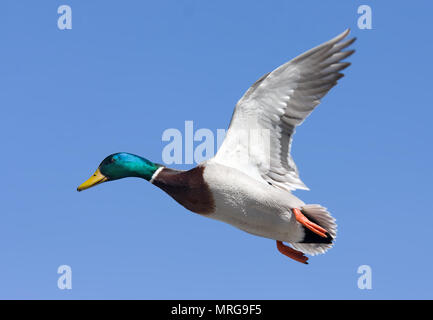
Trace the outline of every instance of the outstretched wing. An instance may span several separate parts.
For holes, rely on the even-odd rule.
[[[300,125],[319,103],[326,94],[337,82],[343,75],[340,71],[348,67],[351,63],[341,61],[351,55],[355,50],[342,51],[356,40],[353,39],[342,41],[350,33],[349,29],[336,37],[325,43],[304,53],[262,77],[252,85],[236,105],[225,140],[213,160],[218,163],[235,168],[259,180],[288,191],[298,189],[308,189],[300,179],[297,168],[290,154],[290,150],[292,139],[296,126]]]

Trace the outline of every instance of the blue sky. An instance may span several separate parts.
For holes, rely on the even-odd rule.
[[[375,1],[163,1],[18,1],[1,1],[0,8],[1,49],[0,54],[0,132],[2,141],[0,223],[0,298],[36,299],[329,299],[432,298],[431,250],[430,246],[433,222],[431,125],[433,92],[431,84],[433,45],[430,39],[432,4],[428,2],[391,4]],[[161,191],[143,180],[125,179],[78,193],[75,187],[89,177],[106,155],[119,151],[133,152],[159,163],[165,143],[161,138],[165,129],[176,128],[183,133],[185,120],[194,120],[194,128],[226,129],[235,104],[249,86],[262,75],[306,50],[335,36],[349,26],[358,38],[347,74],[298,130],[293,145],[293,154],[303,180],[312,190],[294,192],[307,203],[319,203],[327,207],[338,220],[339,230],[336,246],[325,255],[312,257],[308,266],[297,263],[278,253],[274,241],[253,236],[227,225],[190,213]],[[373,14],[373,30],[357,29],[357,7],[362,4],[370,4]],[[359,265],[370,265],[373,273],[373,290],[360,290],[357,286]],[[72,9],[72,30],[58,30],[57,6],[68,4]],[[72,267],[72,290],[59,290],[57,268],[65,264]]]

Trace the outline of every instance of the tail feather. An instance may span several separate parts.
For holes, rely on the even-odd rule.
[[[306,231],[304,239],[302,242],[294,243],[290,243],[294,248],[303,252],[311,255],[322,254],[324,253],[333,246],[333,241],[336,237],[337,227],[336,221],[325,208],[319,205],[315,204],[311,204],[309,205],[305,205],[300,208],[302,212],[307,218],[316,223],[328,231],[328,238],[323,238],[319,239],[319,236],[315,236]]]

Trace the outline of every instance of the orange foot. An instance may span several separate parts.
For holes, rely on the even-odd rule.
[[[292,211],[295,216],[296,220],[310,230],[315,233],[322,237],[327,238],[327,230],[326,230],[315,223],[314,223],[307,218],[301,211],[301,210],[297,208],[293,208]]]
[[[277,248],[279,251],[281,253],[287,256],[288,257],[293,259],[299,262],[306,264],[308,264],[307,259],[308,261],[308,257],[306,257],[303,253],[283,244],[282,241],[278,241],[277,239]]]

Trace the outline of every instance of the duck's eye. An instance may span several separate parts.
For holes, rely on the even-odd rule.
[[[114,157],[113,159],[112,157],[110,160],[111,163],[114,163],[115,161]]]

